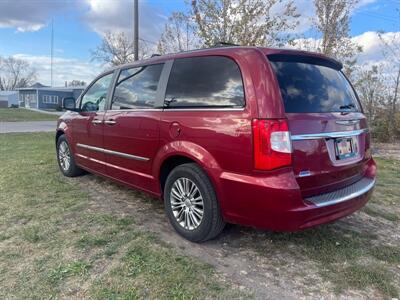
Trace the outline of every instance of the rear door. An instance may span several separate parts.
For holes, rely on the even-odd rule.
[[[350,83],[336,65],[326,60],[317,58],[275,55],[268,57],[271,63],[278,81],[292,137],[293,151],[293,165],[295,174],[304,196],[308,196],[334,190],[350,184],[360,179],[365,171],[365,165],[368,158],[369,138],[366,121],[355,93]]]
[[[164,64],[161,63],[138,67],[132,67],[121,70],[116,81],[110,108],[105,115],[104,122],[104,146],[107,165],[107,174],[119,180],[143,189],[153,191],[157,190],[156,182],[151,174],[151,170],[152,162],[158,147],[159,141],[159,124],[161,108],[157,107],[156,103],[161,103],[161,94],[159,82]]]

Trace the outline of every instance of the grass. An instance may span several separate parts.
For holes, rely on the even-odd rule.
[[[243,297],[242,293],[223,283],[219,283],[212,267],[188,257],[181,255],[151,234],[139,230],[133,218],[113,215],[91,209],[89,193],[73,185],[75,181],[61,176],[56,164],[54,150],[54,135],[45,133],[34,134],[0,134],[0,298],[64,298],[125,299],[150,298],[154,299],[237,298]]]
[[[0,122],[11,122],[34,121],[50,121],[57,120],[59,116],[51,114],[42,113],[21,108],[0,108]]]
[[[248,297],[225,283],[218,281],[213,267],[181,254],[154,235],[138,229],[139,222],[126,215],[114,215],[96,208],[86,190],[75,186],[76,181],[61,176],[56,165],[54,149],[54,138],[53,134],[38,133],[34,134],[0,134],[0,298],[36,298],[159,299],[233,298]],[[278,275],[285,276],[285,282],[298,282],[306,276],[328,283],[333,292],[345,297],[348,291],[364,292],[371,297],[398,298],[400,277],[400,244],[392,235],[398,232],[400,204],[400,162],[392,159],[376,159],[378,166],[378,183],[373,197],[364,209],[351,219],[361,223],[354,228],[347,226],[346,220],[296,233],[278,233],[264,232],[262,239],[257,239],[253,248],[264,255],[262,263],[282,268],[291,261],[300,266],[304,263],[315,267],[316,273],[307,268]],[[310,288],[316,284],[306,283]]]

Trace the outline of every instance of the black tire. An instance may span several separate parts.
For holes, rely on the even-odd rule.
[[[178,233],[185,238],[193,242],[203,242],[214,238],[220,234],[224,228],[225,223],[222,217],[218,201],[211,181],[201,167],[194,163],[188,163],[186,164],[180,165],[171,171],[167,178],[164,190],[164,196],[165,210],[171,224]],[[199,225],[195,228],[190,230],[180,224],[174,214],[171,204],[171,191],[175,183],[179,179],[189,179],[198,189],[202,198],[203,215]]]
[[[58,138],[56,146],[57,156],[57,160],[60,170],[62,174],[68,177],[75,177],[84,174],[84,171],[76,165],[73,155],[68,142],[64,134]],[[69,154],[69,160],[70,162],[68,167],[65,167],[61,161],[62,160],[60,150],[61,147],[67,147]]]

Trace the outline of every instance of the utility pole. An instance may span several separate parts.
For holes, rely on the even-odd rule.
[[[52,19],[51,32],[51,66],[50,70],[51,74],[51,88],[53,85],[53,65],[54,45],[54,19]]]
[[[134,60],[136,61],[138,60],[139,40],[139,21],[138,4],[138,0],[134,0],[134,27],[133,36],[134,54]]]

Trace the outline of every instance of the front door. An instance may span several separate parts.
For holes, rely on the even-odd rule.
[[[104,147],[106,151],[107,173],[112,177],[129,184],[150,191],[157,191],[156,182],[152,175],[152,160],[156,153],[159,142],[159,123],[161,110],[154,107],[160,94],[158,84],[163,67],[163,64],[152,65],[125,69],[120,72],[111,101],[111,110],[107,111],[104,120]]]
[[[75,156],[78,164],[92,171],[105,174],[105,156],[103,152],[103,139],[104,117],[106,105],[113,77],[113,72],[97,79],[81,97],[80,106],[81,112],[77,113],[72,122],[72,134],[74,142]]]

